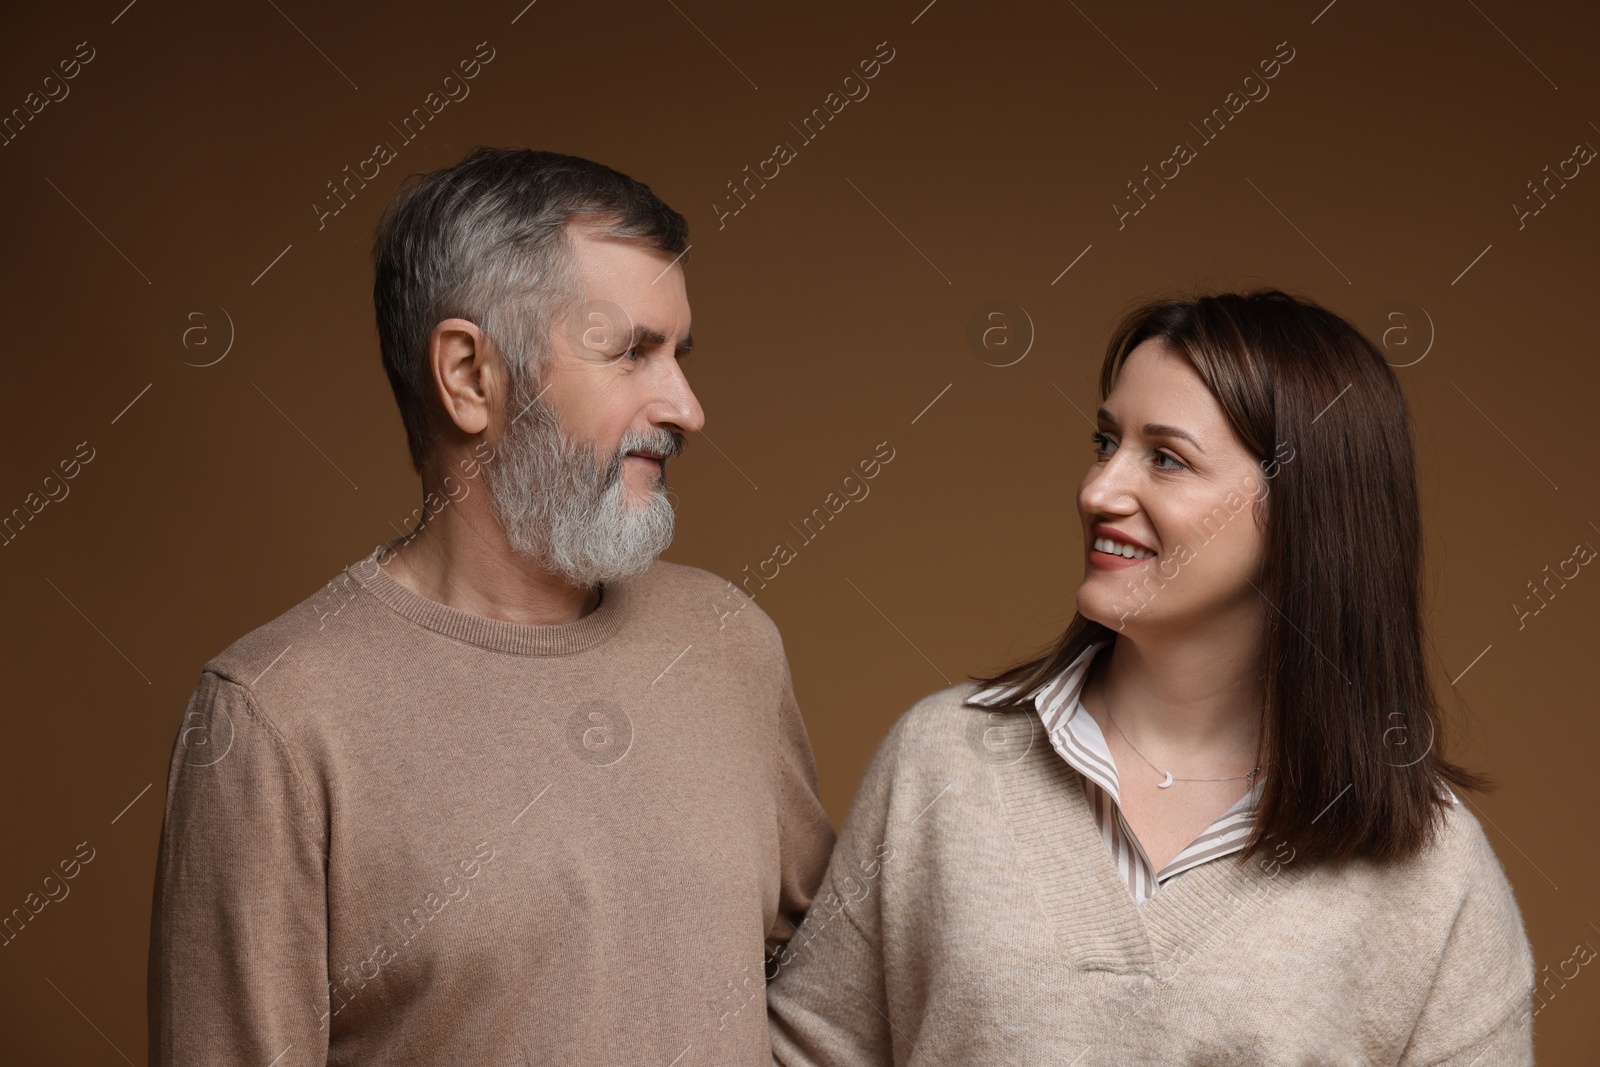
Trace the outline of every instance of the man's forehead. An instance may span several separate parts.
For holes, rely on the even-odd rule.
[[[626,347],[658,347],[671,343],[678,353],[686,353],[693,344],[689,336],[691,318],[681,268],[672,254],[658,251],[639,238],[617,238],[590,230],[580,231],[574,226],[574,264],[583,293],[579,317],[588,326],[603,325],[607,336],[618,340],[629,338]]]
[[[641,239],[600,235],[575,236],[573,246],[573,264],[588,289],[611,287],[625,290],[641,299],[682,296],[685,288],[680,256],[658,250]]]

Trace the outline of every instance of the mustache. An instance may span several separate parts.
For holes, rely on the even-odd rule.
[[[631,431],[624,435],[608,466],[603,484],[606,488],[620,480],[623,461],[630,452],[640,451],[656,454],[662,457],[664,477],[666,460],[677,457],[683,452],[686,438],[684,434],[663,428],[647,431]]]
[[[654,453],[666,458],[672,458],[682,454],[686,439],[684,434],[663,428],[647,431],[631,431],[625,435],[619,444],[616,456],[618,462],[630,452],[639,451]]]

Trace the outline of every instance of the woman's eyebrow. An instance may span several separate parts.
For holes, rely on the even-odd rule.
[[[1204,454],[1205,450],[1191,434],[1177,427],[1165,424],[1153,423],[1147,423],[1141,428],[1146,437],[1170,437],[1187,441],[1198,451]],[[1097,417],[1111,426],[1118,425],[1117,421],[1107,409],[1103,407],[1097,411]]]

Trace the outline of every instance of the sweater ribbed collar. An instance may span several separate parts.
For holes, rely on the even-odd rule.
[[[489,650],[517,655],[541,657],[574,655],[596,647],[614,637],[630,610],[627,583],[603,585],[600,602],[593,611],[574,622],[548,625],[529,625],[494,619],[450,607],[415,593],[395,579],[378,562],[387,561],[394,549],[394,541],[378,547],[346,569],[352,580],[389,608],[411,622],[445,636]]]

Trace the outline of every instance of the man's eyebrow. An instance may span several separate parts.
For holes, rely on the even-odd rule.
[[[1148,423],[1143,426],[1144,435],[1150,437],[1169,437],[1188,441],[1198,452],[1205,453],[1205,449],[1200,444],[1190,433],[1177,427],[1165,424],[1153,423]],[[1113,426],[1117,425],[1117,421],[1107,409],[1103,407],[1097,411],[1097,418]]]
[[[652,327],[635,324],[630,337],[629,348],[645,346],[657,347],[665,345],[668,340],[664,332]],[[687,355],[693,347],[692,335],[686,335],[675,347],[675,354],[680,357]]]

